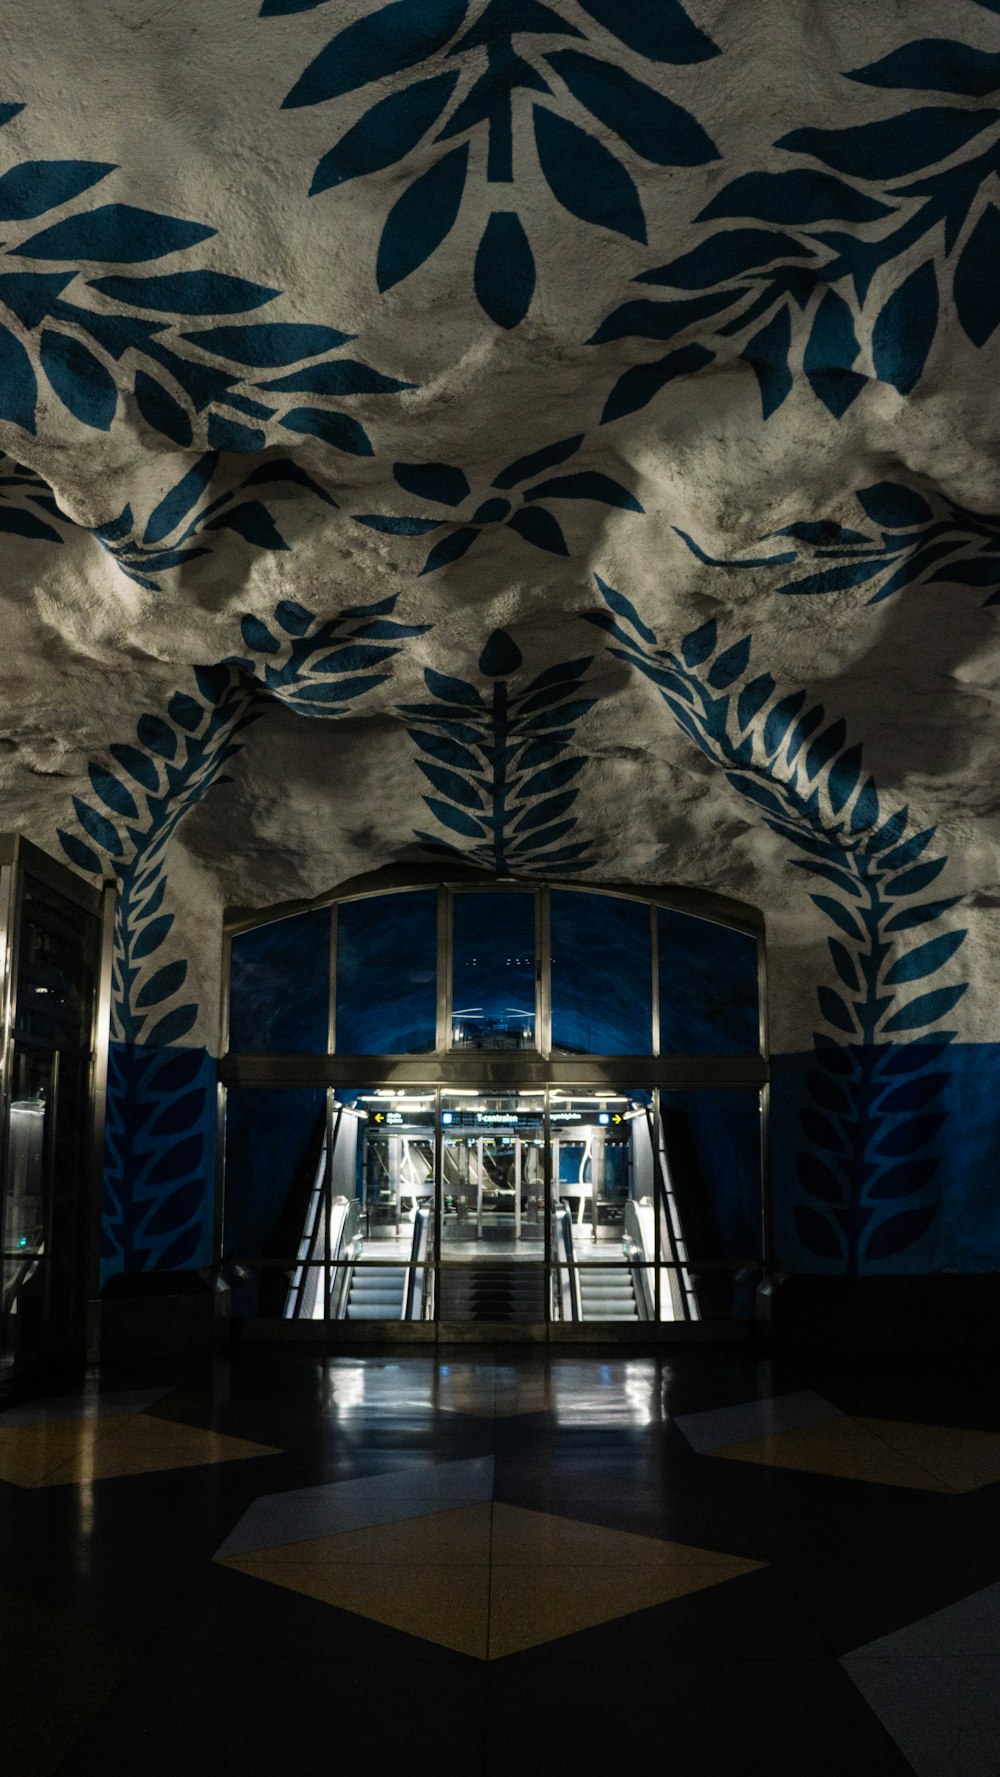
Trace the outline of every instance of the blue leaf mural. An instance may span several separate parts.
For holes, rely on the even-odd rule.
[[[521,650],[506,632],[497,630],[488,639],[479,658],[480,682],[476,684],[425,670],[428,702],[399,706],[418,754],[418,767],[435,793],[423,798],[442,833],[416,831],[416,837],[438,851],[459,852],[468,859],[496,872],[556,870],[561,876],[589,868],[590,841],[563,843],[576,825],[576,815],[566,818],[579,793],[578,779],[586,767],[586,756],[572,751],[576,726],[595,701],[581,696],[592,656],[566,661],[545,670],[523,685],[517,684],[523,662]]]
[[[534,480],[547,469],[569,461],[585,442],[581,434],[535,451],[507,465],[494,478],[490,488],[503,490],[503,495],[480,488],[475,493],[460,466],[438,463],[394,463],[394,479],[403,490],[426,504],[446,510],[416,514],[354,513],[355,521],[374,531],[397,536],[423,536],[440,527],[450,527],[430,549],[419,572],[427,575],[463,557],[484,532],[503,525],[535,548],[549,554],[567,555],[571,552],[560,521],[543,501],[572,501],[640,513],[644,510],[635,495],[622,483],[600,470],[576,469],[566,475]]]
[[[790,862],[814,883],[809,899],[837,933],[827,940],[835,981],[817,985],[820,1024],[800,1127],[808,1145],[796,1156],[799,1184],[810,1202],[797,1205],[794,1220],[800,1245],[810,1257],[849,1270],[892,1259],[923,1236],[936,1211],[931,1201],[899,1213],[888,1206],[929,1187],[937,1163],[933,1156],[921,1173],[893,1171],[891,1157],[919,1160],[940,1132],[940,1122],[911,1117],[933,1046],[935,1058],[955,1034],[938,1028],[966,993],[966,982],[933,979],[952,966],[967,934],[959,926],[926,937],[923,932],[954,908],[954,898],[931,903],[919,899],[945,868],[946,858],[924,856],[935,830],[912,832],[906,808],[886,815],[874,779],[864,773],[862,747],[850,744],[845,725],[799,691],[782,696],[770,674],[750,678],[751,637],[721,645],[714,621],[684,637],[676,649],[662,645],[624,597],[598,581],[604,608],[583,614],[606,633],[610,652],[650,680],[684,732],[794,854]],[[918,930],[915,946],[903,935]]]
[[[647,222],[629,161],[656,166],[697,166],[719,158],[719,150],[699,119],[660,88],[663,66],[701,63],[720,51],[678,0],[661,0],[654,18],[634,0],[592,1],[490,0],[467,30],[468,0],[391,0],[338,29],[297,79],[283,101],[285,109],[325,104],[390,78],[393,82],[334,142],[314,169],[309,195],[316,196],[356,179],[402,165],[420,149],[454,143],[414,173],[384,219],[377,254],[378,288],[386,292],[419,270],[450,236],[464,200],[471,166],[479,177],[478,142],[485,135],[485,181],[506,188],[503,208],[493,208],[476,248],[472,285],[483,312],[500,328],[515,328],[529,311],[535,287],[535,258],[516,200],[514,133],[530,126],[539,167],[554,201],[584,223],[644,244]],[[262,18],[315,9],[304,0],[264,0]],[[522,90],[545,96],[528,109],[519,102]]]

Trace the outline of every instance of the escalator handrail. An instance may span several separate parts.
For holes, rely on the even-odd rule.
[[[578,1272],[574,1262],[572,1219],[566,1203],[560,1203],[554,1212],[554,1226],[557,1249],[562,1249],[557,1258],[556,1275],[559,1281],[560,1319],[564,1321],[580,1321],[582,1317],[580,1304]]]

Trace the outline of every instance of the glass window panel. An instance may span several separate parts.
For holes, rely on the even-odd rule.
[[[535,1046],[535,897],[532,893],[468,892],[455,894],[453,904],[453,956],[452,1011],[453,1047],[465,1049],[523,1049]]]
[[[643,903],[595,894],[556,890],[551,892],[552,1042],[554,1054],[649,1054],[652,1046],[652,973],[649,905]]]
[[[25,874],[23,881],[15,1017],[16,1034],[32,1041],[62,1049],[89,1050],[98,938],[97,921],[83,910]]]
[[[336,999],[336,1050],[348,1054],[386,1054],[427,1053],[436,1047],[436,942],[437,898],[434,890],[380,896],[341,904],[338,911]]]
[[[261,926],[237,935],[232,942],[229,1048],[236,1052],[263,1054],[326,1053],[328,1045],[329,997],[330,908],[323,908]]]
[[[760,1047],[756,942],[753,937],[715,922],[665,909],[658,909],[660,1023],[660,1052],[664,1055],[756,1054]]]
[[[673,1226],[683,1250],[673,1254],[663,1251],[664,1258],[678,1257],[706,1261],[746,1262],[759,1259],[762,1252],[762,1203],[760,1103],[756,1089],[662,1091],[661,1096],[662,1160],[667,1193],[672,1197]]]

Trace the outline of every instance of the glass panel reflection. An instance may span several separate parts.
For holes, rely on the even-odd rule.
[[[225,1274],[230,1285],[232,1312],[236,1315],[282,1316],[285,1309],[294,1266],[305,1236],[312,1240],[315,1230],[315,1203],[325,1168],[326,1092],[321,1089],[243,1089],[230,1089],[227,1095],[226,1140],[226,1177],[223,1242]],[[325,1259],[322,1241],[317,1233],[315,1258]]]
[[[660,1014],[660,1052],[664,1055],[695,1055],[754,1054],[759,1051],[758,965],[756,940],[751,936],[711,921],[664,909],[657,910],[658,928]]]
[[[381,896],[342,904],[338,911],[336,991],[336,1051],[349,1054],[409,1054],[433,1051],[436,1043],[436,893],[432,890]]]
[[[552,1197],[551,1224],[552,1273],[549,1315],[561,1321],[642,1321],[655,1319],[656,1222],[653,1101],[651,1092],[636,1089],[602,1093],[565,1088],[550,1093]]]
[[[232,941],[229,1046],[232,1051],[253,1054],[326,1053],[328,1045],[331,912],[325,907],[239,933]]]
[[[652,1046],[652,972],[649,904],[603,895],[553,889],[551,893],[552,1009],[552,1047],[555,1054],[649,1054]]]
[[[452,1043],[454,1048],[504,1050],[532,1048],[535,1038],[535,896],[529,893],[456,892],[453,903]]]

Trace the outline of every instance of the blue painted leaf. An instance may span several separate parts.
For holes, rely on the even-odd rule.
[[[354,521],[376,531],[387,534],[401,536],[421,536],[439,528],[443,521],[439,519],[424,519],[400,515],[354,514]]]
[[[208,485],[218,463],[217,453],[210,452],[203,455],[163,497],[151,513],[143,538],[145,543],[154,544],[163,540],[197,504]]]
[[[830,937],[827,941],[836,970],[841,979],[852,993],[861,993],[862,985],[854,959],[840,941]]]
[[[770,814],[781,817],[787,817],[787,808],[772,791],[752,778],[740,776],[727,772],[727,780],[733,784],[744,797],[761,807]]]
[[[806,1106],[800,1112],[800,1121],[803,1131],[809,1140],[829,1154],[840,1154],[844,1152],[845,1142],[841,1128],[826,1116],[811,1106]]]
[[[548,823],[559,820],[572,805],[580,792],[575,789],[557,795],[548,797],[525,812],[515,821],[514,832],[522,834]]]
[[[635,607],[627,597],[603,581],[600,576],[595,574],[595,579],[599,589],[607,603],[617,614],[625,619],[636,631],[643,640],[650,644],[655,645],[657,638],[654,632],[644,623]]]
[[[872,336],[873,362],[878,379],[895,387],[902,394],[909,394],[921,377],[937,327],[939,307],[937,283],[933,260],[928,260],[910,275],[889,297],[875,321]]]
[[[559,465],[577,452],[585,437],[581,433],[521,457],[507,467],[494,479],[492,486],[504,489],[509,489],[533,477],[546,469]]]
[[[229,274],[204,269],[147,277],[109,276],[88,280],[90,286],[117,302],[158,313],[199,316],[246,312],[262,306],[281,293],[277,288],[264,286]]]
[[[152,428],[168,437],[182,448],[190,445],[192,440],[192,426],[188,414],[176,399],[159,383],[143,371],[138,371],[135,380],[135,392],[136,402],[143,417]]]
[[[746,271],[770,264],[777,259],[811,257],[810,249],[792,236],[771,230],[733,228],[725,230],[711,236],[695,248],[662,266],[638,274],[634,281],[700,291],[722,282],[738,278]]]
[[[318,675],[335,675],[367,670],[376,665],[380,665],[398,652],[398,648],[353,642],[310,662],[310,671]]]
[[[909,818],[909,805],[905,805],[890,816],[876,835],[870,840],[867,848],[869,852],[877,854],[886,851],[897,844],[905,831]]]
[[[942,1113],[908,1118],[905,1122],[895,1123],[884,1133],[879,1136],[875,1144],[875,1151],[883,1157],[906,1157],[917,1153],[928,1145],[945,1125],[946,1118]]]
[[[208,420],[207,441],[211,450],[244,453],[253,452],[264,447],[266,440],[265,434],[260,428],[248,426],[216,413],[211,413]]]
[[[98,856],[75,835],[57,828],[57,838],[70,861],[85,872],[103,874],[104,866]]]
[[[573,818],[552,825],[518,838],[507,847],[510,857],[520,857],[523,853],[540,852],[576,828],[578,822]]]
[[[980,587],[995,587],[1000,581],[1000,556],[985,556],[970,560],[960,560],[947,564],[930,576],[930,583],[947,583]],[[987,600],[987,604],[995,601]]]
[[[844,1194],[842,1183],[830,1167],[810,1151],[800,1151],[796,1156],[796,1171],[802,1188],[810,1195],[817,1197],[822,1201],[838,1204],[842,1202]]]
[[[803,359],[803,367],[812,388],[836,418],[840,418],[860,391],[865,379],[848,371],[860,350],[850,309],[839,293],[830,288],[817,309]]]
[[[852,910],[826,896],[813,894],[810,898],[817,907],[850,938],[857,942],[863,942],[865,938],[865,931],[859,920],[855,918]]]
[[[805,690],[789,695],[777,702],[769,712],[765,722],[762,737],[763,750],[769,755],[774,753],[786,738],[795,718],[799,713],[806,699]]]
[[[795,1229],[803,1248],[815,1257],[828,1260],[841,1261],[843,1255],[840,1237],[835,1226],[827,1217],[810,1205],[796,1205],[793,1214]]]
[[[378,288],[383,293],[411,274],[433,254],[449,233],[457,217],[465,185],[469,148],[467,143],[450,151],[410,184],[390,210],[379,243],[376,271]]]
[[[934,1156],[921,1159],[900,1161],[882,1171],[868,1187],[867,1196],[870,1202],[880,1202],[915,1195],[928,1187],[940,1165],[940,1160]]]
[[[778,587],[778,592],[784,596],[824,596],[861,585],[876,577],[885,570],[886,562],[882,557],[864,559],[855,558],[808,575]]]
[[[581,8],[623,42],[649,60],[674,64],[689,64],[704,61],[721,53],[717,45],[692,20],[679,0],[657,0],[654,6],[647,0],[580,0]]]
[[[791,312],[787,304],[783,304],[767,324],[745,346],[741,356],[753,369],[760,391],[762,407],[762,417],[765,421],[782,405],[792,388],[793,380],[788,361],[791,339]]]
[[[931,1204],[894,1215],[877,1224],[868,1237],[864,1255],[866,1261],[870,1263],[893,1256],[912,1247],[927,1231],[937,1213],[937,1205]]]
[[[73,797],[73,806],[80,824],[91,838],[104,850],[112,856],[121,856],[124,850],[122,841],[115,826],[104,816],[77,797]]]
[[[576,757],[545,768],[535,774],[522,784],[517,793],[519,798],[525,800],[560,788],[580,772],[588,761],[582,757]]]
[[[138,818],[139,811],[134,799],[127,788],[116,776],[92,762],[88,768],[89,779],[96,794],[103,803],[115,813],[123,815],[130,819]]]
[[[981,347],[989,340],[1000,321],[1000,211],[991,202],[984,209],[964,246],[955,271],[953,289],[958,318],[966,334],[976,346]]]
[[[241,621],[240,629],[243,640],[248,647],[259,653],[279,653],[281,648],[281,643],[260,620],[251,615],[245,615]]]
[[[16,336],[6,327],[0,324],[0,419],[9,420],[33,435],[35,430],[35,407],[37,399],[37,381],[28,354]]]
[[[486,676],[495,678],[508,676],[516,672],[523,663],[523,654],[510,635],[501,628],[492,632],[480,655],[478,663],[480,671]]]
[[[466,808],[482,810],[485,806],[478,790],[464,778],[454,771],[432,762],[420,760],[417,765],[434,787],[448,797],[450,801]]]
[[[554,517],[542,507],[527,507],[513,514],[508,523],[518,534],[538,548],[560,555],[568,555],[569,551],[561,528]]]
[[[852,1111],[852,1100],[849,1094],[839,1082],[827,1073],[818,1069],[809,1071],[806,1076],[806,1083],[808,1090],[814,1101],[820,1107],[837,1115],[843,1115]]]
[[[347,342],[350,336],[330,327],[305,323],[258,322],[244,325],[226,325],[185,333],[181,337],[207,351],[237,363],[265,369],[274,368],[333,350]]]
[[[857,491],[856,497],[868,516],[878,525],[891,529],[904,529],[929,522],[933,517],[932,508],[920,494],[901,484],[883,481]]]
[[[839,815],[856,788],[859,779],[862,762],[862,746],[855,745],[844,752],[831,768],[828,778],[828,792],[830,804],[834,814]]]
[[[393,475],[399,485],[419,498],[428,499],[455,508],[471,493],[470,484],[461,468],[441,463],[415,463],[395,462],[393,466]]]
[[[367,433],[357,420],[348,415],[310,407],[301,407],[292,410],[283,417],[280,424],[287,429],[315,437],[341,451],[358,456],[372,456],[374,451]]]
[[[880,812],[878,795],[873,777],[868,777],[856,800],[850,819],[850,829],[852,833],[858,833],[876,825]]]
[[[737,704],[737,717],[740,728],[746,730],[773,693],[776,684],[770,674],[765,673],[755,678],[740,692]]]
[[[187,975],[188,966],[186,960],[179,959],[160,968],[146,981],[137,994],[135,1002],[137,1008],[144,1009],[158,1004],[170,997],[183,985]]]
[[[37,259],[134,263],[162,257],[173,252],[190,248],[212,237],[216,231],[204,225],[124,204],[107,204],[69,217],[32,236],[17,248],[18,255]]]
[[[313,10],[320,5],[326,4],[326,0],[262,0],[259,12],[259,17],[282,16]]]
[[[288,546],[278,530],[268,509],[261,501],[251,500],[225,510],[206,524],[205,530],[231,529],[258,548],[274,551],[287,550]]]
[[[363,114],[317,164],[309,193],[314,196],[354,178],[378,171],[405,159],[423,138],[448,104],[459,77],[457,72],[444,72],[414,83],[381,99]]]
[[[857,1034],[856,1022],[844,1000],[833,989],[821,984],[816,991],[822,1013],[826,1020],[837,1028],[853,1036]]]
[[[681,643],[681,653],[686,664],[691,668],[700,664],[712,654],[717,644],[717,626],[714,620],[710,620],[684,637]]]
[[[152,919],[140,929],[131,946],[131,955],[133,959],[142,959],[153,953],[163,942],[174,924],[174,915],[167,914]]]
[[[34,540],[43,540],[61,544],[63,540],[59,533],[30,510],[0,506],[0,532],[20,536]]]
[[[895,985],[924,978],[944,966],[961,946],[967,934],[964,928],[942,934],[911,951],[905,952],[892,966],[885,977],[887,985]]]
[[[475,510],[472,515],[472,522],[479,525],[498,523],[506,517],[511,509],[511,502],[505,498],[494,497],[482,502]]]
[[[115,163],[77,160],[29,160],[12,167],[0,177],[0,222],[19,221],[33,218],[70,201],[99,182],[115,169]]]
[[[184,693],[175,692],[168,702],[168,713],[172,721],[190,731],[197,730],[206,714],[204,707],[195,699]]]
[[[427,688],[436,698],[480,710],[484,707],[482,698],[474,686],[460,679],[442,674],[430,668],[426,668],[424,676]]]
[[[274,619],[286,633],[297,637],[305,635],[315,620],[315,613],[294,601],[282,600],[275,609]]]
[[[665,166],[695,166],[721,158],[715,144],[691,113],[614,63],[568,48],[548,52],[546,59],[563,80],[573,95],[593,116],[610,127],[624,143],[653,164]]]
[[[466,747],[444,735],[436,735],[408,729],[410,736],[423,751],[440,760],[447,765],[470,772],[482,772],[484,762]]]
[[[933,882],[945,867],[947,862],[945,856],[937,859],[927,861],[904,872],[893,881],[885,884],[882,892],[887,896],[896,898],[919,893]]]
[[[530,308],[536,281],[535,263],[523,225],[515,211],[494,211],[488,221],[477,250],[474,271],[474,286],[477,298],[484,311],[497,325],[509,330],[518,325]]]
[[[371,393],[391,393],[413,388],[414,384],[383,375],[364,363],[349,359],[339,359],[308,366],[261,385],[265,390],[303,392],[339,397]]]
[[[746,636],[722,652],[714,662],[708,675],[708,684],[716,689],[722,689],[727,687],[743,675],[748,666],[751,649],[751,636]]]
[[[137,722],[137,734],[141,744],[168,760],[173,760],[177,749],[177,737],[173,729],[159,717],[145,713]]]
[[[880,180],[889,180],[941,161],[966,145],[975,135],[1000,120],[1000,112],[983,109],[967,111],[956,108],[921,107],[884,119],[839,130],[804,128],[795,130],[778,139],[777,147],[811,155],[845,174],[870,179],[875,169]]]
[[[155,764],[146,754],[127,744],[115,743],[109,749],[113,757],[146,789],[155,793],[159,788],[159,773]]]
[[[424,801],[440,822],[451,830],[467,837],[487,839],[487,830],[462,810],[441,802],[434,798],[424,797]]]
[[[196,1005],[190,1004],[174,1009],[156,1022],[150,1029],[144,1032],[143,1039],[146,1044],[165,1047],[178,1042],[188,1034],[197,1021],[198,1009]]]
[[[585,470],[549,479],[524,492],[524,500],[529,501],[544,498],[564,498],[592,500],[624,510],[642,512],[643,508],[633,495],[617,481],[599,471]]]
[[[983,98],[1000,87],[1000,53],[986,51],[958,41],[941,38],[923,38],[906,43],[877,61],[847,72],[844,77],[867,85],[913,90],[928,90]]]
[[[283,109],[310,106],[350,92],[425,61],[444,48],[462,25],[467,9],[467,0],[395,0],[352,22],[330,39],[283,100]]]
[[[630,367],[616,382],[605,404],[600,423],[605,424],[643,408],[670,382],[680,377],[695,374],[714,360],[714,354],[700,344],[692,343],[649,364]]]
[[[957,984],[952,986],[938,988],[917,997],[886,1021],[884,1031],[890,1033],[923,1028],[944,1016],[964,996],[968,984]]]
[[[902,909],[886,922],[885,931],[891,933],[913,929],[921,925],[934,922],[945,912],[958,903],[961,897],[955,896],[940,900],[917,904],[909,908]]]
[[[586,223],[601,225],[645,245],[646,237],[645,221],[637,190],[626,168],[598,139],[538,103],[533,107],[536,146],[543,175],[557,201],[570,213]]]
[[[802,226],[824,221],[840,220],[856,222],[872,221],[891,214],[889,207],[826,173],[812,168],[778,173],[754,172],[740,176],[722,188],[697,217],[697,221],[748,216],[786,226]]]
[[[744,286],[694,297],[666,300],[635,297],[612,311],[589,339],[588,344],[597,345],[631,337],[666,341],[674,338],[689,326],[715,315],[735,302],[746,291]]]
[[[909,1115],[926,1107],[940,1097],[941,1092],[951,1083],[951,1074],[938,1072],[918,1076],[891,1087],[878,1101],[878,1115]]]

